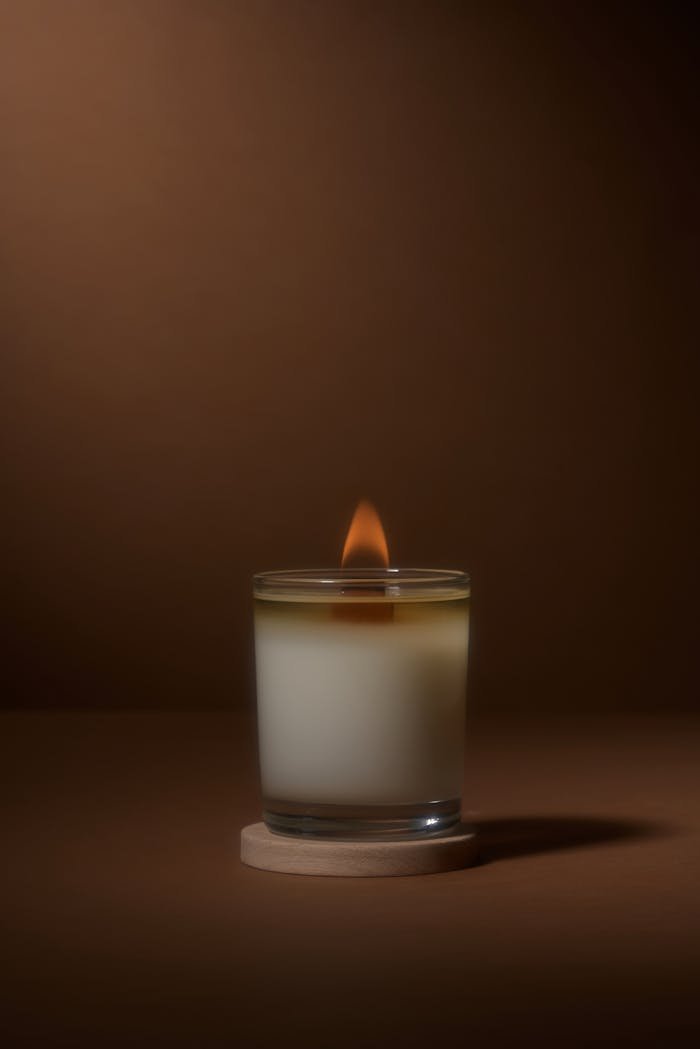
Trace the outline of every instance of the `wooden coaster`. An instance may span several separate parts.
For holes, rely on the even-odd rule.
[[[428,874],[460,869],[471,865],[476,859],[476,836],[473,830],[463,825],[445,836],[415,840],[391,841],[354,841],[318,840],[273,834],[262,822],[245,827],[241,833],[241,859],[243,863],[259,869],[293,874],[356,877],[378,877]]]

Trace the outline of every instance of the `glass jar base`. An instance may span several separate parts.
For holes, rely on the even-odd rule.
[[[404,805],[366,805],[306,804],[266,799],[263,817],[266,825],[272,832],[289,836],[352,841],[367,840],[385,841],[427,838],[447,834],[460,823],[460,798],[444,801]]]

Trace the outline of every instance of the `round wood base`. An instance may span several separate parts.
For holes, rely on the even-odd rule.
[[[461,869],[474,863],[477,855],[475,831],[463,825],[446,836],[414,840],[390,841],[352,841],[320,840],[272,834],[262,822],[245,827],[241,833],[241,861],[249,866],[265,870],[293,874],[350,877],[379,877],[429,874]]]

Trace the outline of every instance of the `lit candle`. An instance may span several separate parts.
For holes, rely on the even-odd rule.
[[[272,831],[354,839],[420,836],[444,832],[459,821],[463,773],[464,717],[467,660],[469,579],[463,572],[389,568],[348,568],[346,563],[360,555],[388,560],[386,541],[378,518],[369,504],[360,504],[346,542],[341,570],[270,572],[255,576],[255,627],[260,760],[266,824]]]

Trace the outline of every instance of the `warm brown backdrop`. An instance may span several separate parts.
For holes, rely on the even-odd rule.
[[[697,257],[697,39],[681,5],[575,11],[576,6],[438,3],[25,0],[0,6],[1,233],[5,456],[8,704],[211,707],[249,701],[249,577],[254,569],[335,563],[357,497],[373,497],[385,519],[395,563],[467,567],[474,579],[473,699],[479,709],[691,707],[698,522],[693,515],[696,353],[693,298]]]

